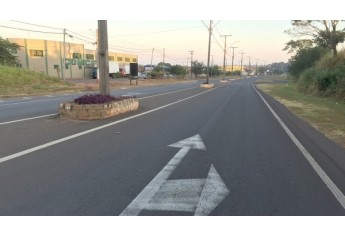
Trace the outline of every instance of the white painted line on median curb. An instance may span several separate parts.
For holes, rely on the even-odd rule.
[[[345,210],[345,197],[338,187],[334,184],[334,183],[320,166],[306,149],[299,141],[285,124],[271,107],[263,97],[252,84],[253,89],[255,90],[260,97],[276,119],[285,131],[301,152],[322,180],[333,194],[338,201]]]
[[[0,125],[2,125],[14,123],[25,121],[30,120],[42,118],[52,116],[57,115],[57,113],[53,114],[51,114],[39,116],[28,118],[11,121],[5,122],[0,123]]]
[[[214,90],[223,86],[219,86],[212,89],[208,90],[202,92],[183,99],[165,105],[133,116],[129,117],[104,125],[88,130],[63,138],[34,147],[14,154],[0,158],[0,163],[19,157],[51,146],[61,143],[65,141],[73,139],[93,132],[112,126],[132,119],[151,113],[171,106],[190,99],[201,95]]]

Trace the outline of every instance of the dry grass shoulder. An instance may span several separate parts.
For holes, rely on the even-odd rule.
[[[309,123],[315,128],[326,135],[326,136],[345,148],[345,103],[334,99],[314,96],[305,94],[298,92],[294,84],[286,81],[286,78],[281,78],[277,77],[273,79],[261,80],[256,86],[264,92],[270,95],[284,105],[291,111],[299,117]]]

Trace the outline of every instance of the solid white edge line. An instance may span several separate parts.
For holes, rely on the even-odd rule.
[[[42,118],[52,116],[57,115],[57,113],[53,114],[51,114],[39,116],[27,118],[17,120],[11,121],[0,123],[0,125],[2,125],[14,123],[25,121],[30,120]]]
[[[271,107],[263,97],[257,90],[253,84],[252,82],[252,87],[257,93],[268,108],[279,123],[285,131],[307,160],[322,180],[333,194],[338,201],[345,210],[345,197],[341,191],[340,190],[329,177],[326,173],[319,165],[311,155],[306,149],[299,141],[285,124]]]
[[[120,123],[139,117],[148,114],[162,109],[173,105],[190,99],[211,91],[218,88],[223,87],[221,86],[214,88],[191,96],[171,103],[165,105],[133,116],[129,117],[104,125],[88,130],[63,138],[34,147],[14,154],[3,157],[0,157],[0,163],[6,162],[7,161],[36,151],[55,145],[63,142],[69,140],[88,134],[97,131],[114,125]]]

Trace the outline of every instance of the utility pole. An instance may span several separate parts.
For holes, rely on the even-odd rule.
[[[107,21],[105,20],[98,20],[98,57],[99,65],[98,63],[99,71],[99,90],[101,95],[110,95],[109,80],[109,68],[108,47],[108,40],[107,25]]]
[[[163,78],[165,78],[165,47],[163,50]]]
[[[223,71],[224,75],[223,75],[225,78],[225,67],[226,53],[227,46],[226,45],[227,41],[226,40],[228,36],[233,36],[231,35],[222,35],[219,37],[225,37],[224,49],[224,53],[223,66]]]
[[[189,59],[189,56],[187,59],[187,63],[186,66],[187,64],[186,68],[187,66],[186,71],[186,75],[188,75],[188,65],[189,61],[188,63]]]
[[[64,65],[66,64],[65,61],[65,40],[66,42],[65,38],[66,34],[66,30],[64,27],[63,32],[63,57],[61,72],[63,81],[64,79],[65,81],[64,71],[66,66]]]
[[[193,55],[194,51],[192,50],[188,52],[191,54],[191,68],[190,79],[192,79],[192,69]]]
[[[258,63],[258,59],[256,59],[256,70],[255,74],[257,75],[257,69]]]
[[[243,68],[242,66],[243,60],[243,54],[246,54],[244,52],[240,52],[241,56],[241,63],[240,61],[241,69],[240,73],[242,76],[242,72]]]
[[[213,75],[213,70],[214,60],[213,59],[214,55],[210,55],[212,56],[212,60],[211,65],[212,63],[211,70],[211,78]]]
[[[239,47],[229,47],[232,48],[232,77],[233,75],[233,70],[234,56],[234,49]]]
[[[152,49],[151,62],[151,68],[150,73],[153,69],[153,63],[152,65],[153,61],[154,48]],[[151,73],[150,74],[150,79],[152,75],[152,73]]]
[[[212,22],[213,24],[212,20],[210,20],[209,33],[209,38],[208,53],[207,69],[206,82],[207,85],[209,82],[209,72],[210,56],[211,43],[212,27]]]
[[[249,75],[250,77],[250,71],[251,73],[250,68],[251,66],[250,61],[251,57],[248,56],[249,60],[248,73],[249,73],[248,77]]]

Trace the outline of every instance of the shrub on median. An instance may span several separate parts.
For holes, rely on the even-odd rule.
[[[75,103],[80,104],[96,104],[109,103],[115,101],[120,101],[125,99],[134,98],[136,97],[134,96],[124,96],[116,97],[108,95],[94,94],[88,94],[84,95],[75,99],[74,100]]]

